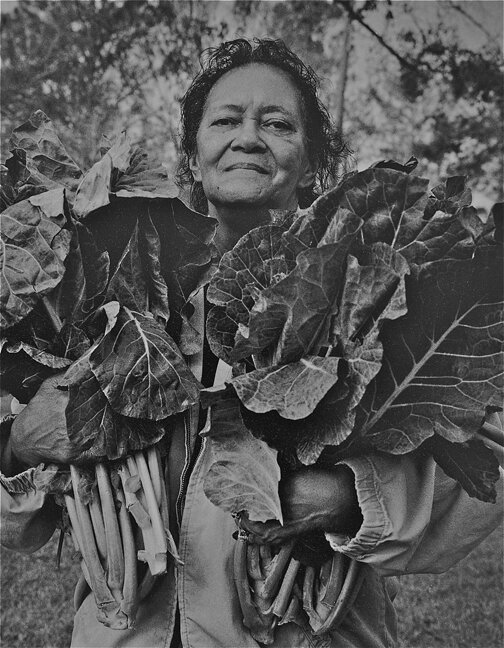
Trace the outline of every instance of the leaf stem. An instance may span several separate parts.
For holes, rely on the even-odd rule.
[[[60,332],[63,326],[63,323],[55,309],[50,301],[47,296],[42,296],[41,301],[44,307],[54,329],[56,333]]]
[[[108,586],[103,568],[100,561],[96,545],[89,511],[80,498],[78,487],[80,476],[75,466],[70,463],[70,469],[77,515],[81,532],[81,552],[89,573],[89,580],[98,609],[97,619],[108,627],[116,629],[124,629],[127,625],[126,620]]]
[[[75,588],[73,598],[74,610],[76,613],[90,589],[90,587],[87,581],[85,574],[81,573]],[[84,564],[84,561],[81,562]]]
[[[309,622],[312,629],[315,633],[322,624],[322,620],[316,611],[313,606],[315,575],[315,568],[312,566],[306,566],[303,585],[303,608],[308,616]]]
[[[153,575],[157,575],[166,573],[166,545],[160,513],[156,501],[146,463],[142,453],[137,451],[135,457],[131,456],[127,457],[128,468],[132,477],[139,475],[142,487],[138,494],[141,504],[148,512],[150,519],[150,524],[142,528],[142,532],[144,543],[144,549],[138,552],[138,559],[148,563],[150,571]],[[140,472],[139,462],[141,464],[143,476]]]
[[[263,576],[260,563],[259,545],[252,543],[248,543],[247,550],[247,571],[249,576],[255,581],[259,581],[263,580]]]
[[[300,567],[300,561],[291,557],[289,564],[278,593],[272,607],[272,611],[274,615],[281,618],[285,613],[288,607],[291,598],[291,594],[296,577]]]
[[[328,576],[324,584],[321,578],[321,587],[318,594],[318,599],[316,607],[320,604],[330,609],[336,602],[341,590],[344,580],[345,570],[346,564],[348,561],[347,557],[342,554],[334,553],[332,560],[329,561],[330,569]]]
[[[94,530],[97,547],[102,560],[105,561],[107,557],[105,529],[98,490],[93,487],[92,498],[88,506]]]
[[[320,627],[314,631],[316,635],[322,635],[328,632],[341,622],[358,595],[363,581],[365,572],[362,563],[352,560],[351,561],[343,586],[336,602],[330,613]]]
[[[258,642],[269,646],[274,641],[273,630],[274,626],[266,622],[259,613],[253,602],[249,585],[247,571],[247,541],[238,539],[235,544],[234,555],[233,575],[243,616],[243,623],[249,630],[252,637]]]
[[[129,512],[134,518],[138,526],[142,529],[147,528],[152,524],[148,513],[135,493],[141,488],[140,481],[137,475],[131,476],[126,464],[123,462],[118,468],[118,472],[122,483],[126,505]]]
[[[138,602],[142,601],[148,596],[152,589],[158,577],[153,575],[148,567],[138,587]]]
[[[111,484],[106,466],[102,463],[98,463],[95,467],[97,482],[102,505],[107,557],[107,582],[116,600],[120,602],[122,598],[122,590],[124,582],[124,559],[123,550],[118,521]]]
[[[65,494],[64,499],[71,525],[71,534],[75,549],[82,554],[82,533],[79,522],[77,514],[75,500],[71,495]]]
[[[504,448],[504,430],[493,424],[485,420],[478,433],[483,436],[489,439],[500,446]]]
[[[292,540],[282,546],[279,552],[272,560],[269,566],[268,572],[264,581],[259,589],[258,594],[264,599],[270,599],[276,594],[279,588],[279,583],[291,555],[294,544],[294,540]]]
[[[289,604],[285,613],[279,621],[277,625],[281,625],[292,622],[297,622],[299,618],[300,610],[301,606],[299,596],[293,595],[290,600]]]
[[[138,605],[137,561],[136,550],[132,527],[130,517],[127,510],[125,498],[120,485],[116,490],[117,497],[120,503],[119,518],[119,523],[122,540],[124,555],[124,580],[122,592],[121,611],[126,615],[127,619],[128,628],[133,628]]]
[[[157,451],[155,447],[151,446],[146,450],[147,458],[147,462],[153,488],[158,506],[159,507],[161,503],[162,480],[161,479],[159,462],[158,461]]]

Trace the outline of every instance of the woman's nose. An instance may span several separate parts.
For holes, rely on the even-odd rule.
[[[244,119],[238,126],[235,132],[235,136],[231,145],[231,149],[242,150],[249,152],[256,150],[264,150],[266,147],[260,136],[259,125],[255,119]]]

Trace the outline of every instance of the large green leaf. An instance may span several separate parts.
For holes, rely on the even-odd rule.
[[[7,349],[8,344],[4,344],[1,352],[0,361],[0,381],[2,389],[6,392],[17,398],[21,403],[28,403],[35,394],[44,380],[54,373],[54,369],[47,364],[42,364],[24,352],[20,353],[10,353]]]
[[[411,263],[424,263],[446,258],[465,258],[471,255],[474,232],[466,219],[470,214],[474,223],[475,211],[468,207],[471,197],[463,178],[450,178],[444,184],[434,188],[432,196],[427,193],[428,180],[390,168],[378,168],[374,167],[352,175],[344,179],[339,185],[316,200],[311,207],[299,213],[298,218],[284,235],[284,239],[290,250],[300,251],[326,242],[329,235],[335,240],[340,239],[342,227],[351,213],[363,219],[362,240],[369,245],[376,242],[386,243],[398,251]],[[460,218],[465,209],[466,218]]]
[[[235,341],[235,336],[240,323],[232,318],[227,312],[225,308],[214,306],[209,311],[206,322],[206,332],[210,348],[215,356],[224,360],[229,363],[231,355],[233,352]]]
[[[2,327],[10,327],[28,315],[40,297],[51,291],[62,280],[65,270],[64,261],[70,250],[71,232],[63,228],[65,221],[65,198],[63,189],[56,189],[33,197],[13,205],[0,214],[0,233],[1,237],[0,260],[2,279],[0,298],[0,321]]]
[[[55,369],[62,369],[68,367],[72,361],[67,358],[54,355],[46,351],[43,351],[24,342],[19,341],[19,342],[6,346],[5,349],[8,353],[15,354],[24,353],[38,363],[45,366]]]
[[[313,464],[326,446],[337,446],[350,436],[355,423],[355,410],[370,382],[381,368],[383,349],[378,337],[381,326],[385,320],[401,317],[406,311],[406,302],[404,278],[409,269],[403,257],[385,244],[375,244],[369,248],[363,247],[359,252],[359,259],[349,254],[344,284],[340,299],[334,307],[335,317],[327,318],[333,325],[327,329],[327,349],[332,346],[339,357],[318,358],[314,361],[324,369],[326,361],[335,364],[332,382],[327,378],[323,381],[324,389],[319,388],[316,371],[309,372],[309,363],[300,375],[305,381],[297,383],[296,369],[304,362],[289,363],[280,367],[274,366],[237,377],[232,382],[241,400],[247,409],[258,414],[274,409],[280,416],[256,416],[244,413],[245,423],[260,437],[280,448],[290,445],[295,446],[298,459],[305,464]],[[278,380],[281,375],[292,376],[291,382]],[[296,425],[293,421],[282,421],[282,418],[301,419]],[[291,412],[286,409],[285,401],[290,403]],[[308,400],[311,405],[309,411],[305,408]],[[331,247],[325,246],[315,251]]]
[[[165,432],[158,422],[133,419],[118,414],[114,412],[91,369],[88,353],[69,369],[65,377],[65,384],[69,391],[69,398],[66,410],[66,418],[69,439],[78,453],[75,462],[83,463],[101,461],[105,459],[114,460],[153,444],[160,440]]]
[[[476,231],[483,225],[467,205],[470,196],[462,179],[443,185],[442,193],[450,198],[435,203],[446,210],[438,209],[428,213],[429,196],[427,192],[428,181],[392,168],[373,168],[346,177],[337,187],[322,196],[308,209],[298,212],[289,228],[282,232],[282,227],[289,222],[257,228],[241,239],[235,248],[224,256],[208,290],[208,300],[216,306],[209,312],[208,335],[212,350],[227,361],[235,361],[252,354],[258,354],[270,345],[279,343],[279,334],[287,335],[283,324],[292,314],[292,303],[296,298],[301,304],[305,293],[296,271],[291,274],[294,262],[304,259],[302,254],[314,249],[351,239],[360,227],[361,232],[351,251],[356,253],[359,245],[385,244],[397,251],[410,263],[421,264],[445,258],[466,258],[471,257]],[[307,351],[305,339],[297,352]],[[285,361],[296,356],[288,352],[284,354]],[[302,329],[298,320],[292,328]],[[273,359],[276,364],[280,357],[278,353]],[[236,338],[232,342],[233,329]]]
[[[140,221],[140,229],[142,236],[142,247],[145,271],[148,278],[148,309],[158,321],[166,325],[170,316],[168,288],[161,270],[161,241],[158,232],[149,216]]]
[[[281,344],[275,362],[284,356],[293,357],[302,355],[301,347],[307,353],[316,331],[310,337],[307,323],[297,319],[291,325],[286,321],[296,309],[299,316],[311,317],[307,309],[312,303],[308,293],[314,288],[314,303],[320,296],[320,287],[311,285],[324,281],[322,273],[335,270],[337,263],[340,274],[344,265],[344,252],[337,261],[335,248],[327,249],[322,252],[308,251],[296,259],[297,243],[286,236],[284,221],[254,229],[239,241],[235,248],[222,257],[218,271],[210,283],[207,295],[209,301],[216,306],[210,310],[207,326],[207,334],[212,351],[227,361],[236,361],[249,355],[259,353],[274,343]],[[342,250],[349,247],[361,224],[361,220],[346,211],[340,219],[336,237],[329,237],[324,243],[338,244]],[[295,330],[304,329],[303,338],[299,343],[293,342],[297,335]],[[331,287],[332,293],[337,287],[337,275]],[[321,272],[321,277],[316,277],[317,270]],[[285,338],[281,343],[279,338],[283,334]],[[235,338],[235,344],[231,343],[233,334]]]
[[[115,178],[113,178],[111,191],[119,197],[176,198],[179,194],[179,189],[175,182],[170,178],[165,167],[163,166],[154,167],[149,163],[148,156],[145,152],[137,148],[132,148],[128,165],[124,172],[117,173]]]
[[[212,423],[209,434],[210,438],[211,460],[209,469],[204,479],[204,492],[212,503],[233,515],[247,510],[250,520],[264,522],[271,519],[283,520],[278,492],[278,483],[280,479],[280,469],[276,459],[277,453],[264,442],[253,437],[243,424],[240,414],[239,402],[235,397],[226,395],[211,407]]]
[[[434,433],[454,442],[466,442],[480,428],[487,406],[502,406],[503,367],[502,363],[503,323],[502,309],[503,289],[502,251],[498,245],[477,249],[472,259],[439,261],[416,269],[406,281],[408,315],[384,324],[381,336],[386,360],[376,378],[371,382],[361,403],[356,426],[357,433],[377,449],[399,454],[413,450]]]
[[[79,218],[83,218],[92,212],[109,204],[112,195],[122,198],[136,198],[151,199],[164,198],[172,199],[178,196],[179,191],[175,183],[171,180],[163,167],[153,169],[148,163],[146,154],[132,146],[126,134],[122,133],[104,152],[103,156],[84,176],[78,188],[74,203],[74,211]]]
[[[429,451],[446,474],[460,483],[471,497],[475,497],[481,500],[495,503],[497,495],[495,487],[500,477],[499,463],[492,450],[486,447],[482,441],[476,440],[470,440],[464,443],[453,443],[435,434],[424,442],[422,449]]]
[[[281,364],[298,360],[308,353],[319,350],[314,347],[320,339],[327,319],[337,311],[337,298],[342,288],[348,250],[358,232],[359,228],[339,241],[300,253],[296,260],[296,267],[289,275],[271,287],[258,294],[247,326],[238,330],[236,345],[231,356],[232,360],[239,360],[260,352],[274,345],[274,364]]]
[[[60,187],[59,183],[54,181],[40,173],[33,162],[22,149],[12,149],[10,157],[6,159],[0,171],[1,175],[0,200],[0,211],[3,211],[11,205],[26,199],[34,195]]]
[[[107,301],[115,300],[119,302],[124,306],[135,311],[140,312],[147,311],[148,307],[148,292],[147,279],[142,264],[139,243],[139,226],[137,221],[134,227],[133,231],[129,240],[123,251],[120,259],[111,276],[107,287],[106,296]]]
[[[110,204],[91,213],[86,219],[86,224],[110,255],[110,262],[113,269],[117,268],[138,221],[139,237],[144,239],[146,253],[143,257],[143,264],[147,271],[151,304],[157,315],[162,320],[167,316],[163,282],[166,284],[169,303],[168,331],[181,347],[183,342],[180,338],[183,317],[191,314],[189,299],[194,292],[205,283],[213,271],[215,249],[212,242],[216,227],[215,220],[192,211],[177,198],[169,199],[117,198],[113,197]]]
[[[81,327],[75,324],[69,322],[64,324],[60,332],[54,341],[52,348],[61,356],[75,361],[91,347],[91,340]]]
[[[77,217],[82,218],[91,212],[110,203],[112,176],[114,170],[124,171],[128,167],[131,151],[129,142],[124,132],[105,153],[101,159],[93,165],[90,170],[86,172],[80,183],[76,193],[73,205],[73,209]]]
[[[173,414],[184,411],[198,400],[199,392],[199,384],[188,368],[178,348],[162,326],[151,317],[131,311],[123,307],[119,312],[114,326],[102,338],[90,355],[91,368],[113,410],[125,416],[153,420],[161,420]]]
[[[327,343],[340,357],[340,373],[338,381],[321,401],[312,415],[305,419],[305,429],[296,430],[296,455],[303,464],[310,465],[316,461],[326,446],[337,446],[347,439],[353,431],[357,407],[368,385],[381,368],[383,351],[379,336],[380,327],[385,320],[401,317],[406,311],[404,277],[408,270],[408,265],[402,257],[385,244],[375,244],[369,248],[365,247],[359,251],[359,259],[349,254],[344,284],[336,316],[329,327]],[[263,438],[269,438],[266,431]],[[306,390],[311,391],[308,384]]]
[[[406,314],[407,310],[404,278],[409,272],[409,267],[403,256],[384,243],[376,243],[371,246],[361,248],[357,256],[349,255],[339,308],[330,337],[329,343],[335,347],[339,342],[344,345],[360,343],[371,330],[383,319],[396,319]],[[349,352],[344,357],[352,357]]]
[[[36,179],[36,183],[43,182],[44,177],[49,181],[65,187],[71,199],[77,188],[82,172],[74,161],[68,154],[57,135],[51,120],[40,109],[32,114],[28,120],[13,131],[10,142],[10,149],[21,149],[26,154],[26,166],[32,175],[36,172],[41,175]]]
[[[277,225],[265,225],[252,230],[237,243],[234,248],[224,254],[219,264],[219,272],[208,287],[208,300],[215,305],[228,307],[234,311],[247,313],[255,301],[250,290],[264,289],[272,286],[284,277],[295,265],[287,259],[282,239],[283,228]]]
[[[339,358],[325,358],[314,356],[306,356],[299,361],[279,366],[257,370],[244,374],[233,379],[232,383],[242,403],[250,410],[257,413],[262,413],[272,410],[277,411],[282,417],[293,420],[304,418],[311,414],[317,405],[338,379],[338,370]]]
[[[259,227],[252,230],[238,242],[234,248],[223,255],[220,261],[218,271],[211,280],[207,293],[207,298],[214,306],[210,312],[207,325],[207,335],[211,349],[219,357],[228,361],[235,334],[240,326],[248,323],[257,292],[276,284],[294,267],[294,261],[287,258],[282,240],[283,227],[274,224]]]
[[[324,236],[329,225],[335,220],[336,224],[347,221],[347,212],[363,219],[368,224],[365,228],[374,238],[365,242],[381,241],[392,244],[403,224],[412,218],[416,220],[418,216],[422,216],[428,197],[426,192],[428,180],[390,169],[378,168],[370,168],[346,178],[336,187],[319,198],[307,209],[300,213],[298,218],[289,229],[285,237],[291,247],[297,246],[298,251],[317,246]],[[338,209],[343,217],[338,216]]]
[[[160,258],[161,254],[161,245],[158,233],[148,214],[143,218],[138,220],[135,225],[132,234],[112,275],[107,290],[107,300],[116,300],[126,307],[139,312],[152,312],[156,319],[166,325],[170,316],[168,297],[168,289],[164,278],[161,272]]]
[[[61,319],[70,327],[73,323],[83,321],[105,301],[105,291],[109,275],[109,254],[99,246],[92,234],[82,223],[72,221],[72,239],[69,253],[65,261],[65,274],[57,289],[51,297],[52,302]]]

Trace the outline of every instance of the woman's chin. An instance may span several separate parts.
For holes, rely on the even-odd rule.
[[[249,188],[228,192],[224,195],[219,197],[219,200],[215,201],[215,204],[220,205],[225,208],[245,208],[249,209],[254,208],[269,207],[269,203],[271,203],[272,199],[268,192],[260,191],[262,190],[253,191]]]

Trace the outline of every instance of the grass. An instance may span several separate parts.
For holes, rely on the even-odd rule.
[[[499,528],[468,557],[448,573],[441,575],[408,576],[401,579],[401,590],[397,602],[400,619],[400,648],[501,648],[504,641],[502,603],[504,598],[503,575],[503,529]],[[1,629],[0,642],[3,648],[65,648],[70,642],[73,613],[73,586],[79,573],[79,565],[72,560],[70,544],[65,544],[60,571],[56,570],[55,560],[57,541],[56,535],[40,552],[27,556],[1,549]]]
[[[440,575],[421,575],[402,577],[401,591],[396,601],[400,620],[400,648],[501,648],[504,644],[504,620],[502,610],[502,602],[504,598],[503,539],[503,526],[493,533],[473,552],[450,571]]]

